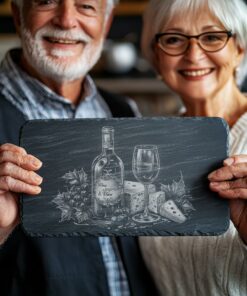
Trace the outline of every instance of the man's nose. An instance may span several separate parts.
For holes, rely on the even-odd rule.
[[[194,61],[198,60],[204,57],[205,53],[203,49],[200,46],[198,42],[198,40],[193,38],[194,39],[190,39],[189,44],[189,46],[185,54],[185,57],[187,60]]]
[[[57,26],[61,27],[63,29],[71,29],[76,27],[77,26],[77,22],[76,13],[77,13],[76,8],[74,4],[74,1],[69,1],[62,1],[60,5],[59,3],[57,10],[56,9],[56,14],[53,20],[53,23]]]

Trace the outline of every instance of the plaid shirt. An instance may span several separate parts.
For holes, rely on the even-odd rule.
[[[93,118],[99,118],[112,117],[110,110],[105,102],[98,92],[96,87],[91,78],[87,76],[84,82],[84,88],[83,99],[76,108],[69,100],[60,96],[47,87],[39,81],[31,77],[20,69],[16,62],[20,57],[20,50],[13,50],[8,52],[0,67],[0,92],[18,109],[22,112],[27,119],[36,119]],[[100,237],[99,240],[107,275],[109,288],[111,296],[126,296],[130,295],[128,283],[121,259],[117,250],[117,245],[115,245],[114,240],[108,237]]]

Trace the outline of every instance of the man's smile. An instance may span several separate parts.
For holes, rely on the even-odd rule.
[[[57,44],[62,44],[75,45],[81,43],[86,43],[81,40],[60,38],[52,37],[44,37],[45,40],[51,43],[55,44],[59,43]]]

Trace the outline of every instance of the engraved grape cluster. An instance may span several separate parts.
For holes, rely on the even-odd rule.
[[[65,182],[64,190],[63,192],[59,192],[56,196],[52,201],[61,212],[61,217],[60,222],[68,221],[72,220],[78,223],[84,222],[89,219],[90,215],[90,197],[87,191],[88,183],[88,178],[83,168],[77,170],[75,169],[65,174],[62,178]]]

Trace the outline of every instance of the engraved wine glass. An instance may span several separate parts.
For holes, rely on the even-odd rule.
[[[159,216],[149,211],[149,186],[157,177],[159,173],[160,167],[160,163],[158,149],[157,145],[137,145],[134,149],[133,157],[132,162],[132,170],[135,177],[138,181],[144,185],[144,211],[133,216],[132,219],[137,222],[144,223],[150,223],[159,220]]]

